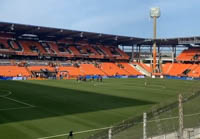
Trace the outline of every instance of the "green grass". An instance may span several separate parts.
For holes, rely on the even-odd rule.
[[[159,79],[106,79],[103,83],[93,82],[84,82],[78,83],[73,80],[64,80],[26,81],[0,81],[0,96],[5,95],[5,90],[13,92],[7,97],[18,101],[14,101],[1,97],[0,98],[0,139],[35,139],[42,137],[67,133],[71,130],[75,131],[80,131],[104,127],[117,124],[118,123],[129,118],[140,115],[144,112],[161,103],[164,104],[177,99],[177,93],[188,93],[197,86],[199,86],[199,81],[193,81],[171,80]],[[94,133],[89,133],[85,134],[81,134],[74,137],[78,139],[84,138]],[[11,108],[18,108],[28,106],[22,103],[24,103],[36,106],[34,107],[8,110]],[[56,139],[62,139],[67,137],[53,138]],[[143,86],[145,81],[147,82],[147,86]]]

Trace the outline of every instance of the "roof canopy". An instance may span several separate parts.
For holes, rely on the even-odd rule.
[[[56,28],[48,27],[37,26],[20,24],[10,23],[4,22],[0,22],[0,31],[3,32],[7,33],[11,33],[16,37],[23,37],[24,34],[29,34],[36,35],[36,37],[42,40],[50,40],[55,41],[65,39],[71,39],[75,41],[85,40],[93,44],[100,43],[106,45],[121,45],[125,46],[140,45],[152,45],[154,41],[154,40],[146,38],[141,38],[125,36],[107,34],[90,32],[79,31],[73,30]],[[158,45],[178,45],[182,44],[183,45],[196,44],[200,44],[200,37],[190,37],[186,38],[180,38],[160,39],[156,40],[156,41]]]

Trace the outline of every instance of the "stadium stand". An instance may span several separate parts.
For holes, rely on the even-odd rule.
[[[99,59],[102,58],[110,58],[123,59],[127,60],[129,59],[128,55],[119,49],[111,46],[94,46],[94,47],[88,44],[86,45],[80,45],[74,44],[69,46],[67,42],[61,42],[55,43],[57,42],[42,42],[26,40],[22,40],[14,41],[6,39],[0,39],[0,51],[3,52],[7,51],[6,52],[10,53],[14,52],[15,55],[22,55],[33,56],[44,55],[44,56],[48,55],[52,56],[71,57],[83,57]]]
[[[198,64],[194,64],[193,66],[192,64],[191,70],[188,74],[189,77],[194,77],[199,78],[200,76],[200,65]]]
[[[47,66],[29,66],[27,67],[29,71],[36,71],[47,70],[53,72],[55,72],[55,69],[53,67]]]
[[[26,69],[25,67],[13,66],[0,66],[0,76],[7,77],[23,77],[21,76],[26,77],[30,77],[31,75]]]
[[[128,55],[118,48],[113,46],[93,45],[88,44],[84,42],[83,44],[79,43],[75,44],[70,44],[70,42],[63,41],[57,42],[51,41],[47,41],[23,40],[16,40],[15,38],[11,38],[3,37],[1,33],[0,44],[0,53],[5,54],[23,56],[32,56],[36,57],[45,56],[61,57],[74,58],[87,58],[88,60],[97,59],[101,60],[108,59],[113,60],[116,62],[99,62],[101,63],[96,65],[93,63],[89,63],[79,62],[77,67],[73,65],[69,66],[56,66],[59,68],[49,66],[33,65],[29,65],[22,67],[15,66],[11,66],[12,64],[8,66],[1,66],[1,76],[7,76],[11,77],[18,76],[23,76],[28,77],[35,76],[34,72],[49,72],[56,73],[58,77],[65,73],[70,77],[75,77],[81,75],[97,75],[108,76],[123,75],[127,76],[136,75],[143,75],[127,62],[120,62],[114,60],[125,60],[129,59]],[[187,63],[188,64],[180,63],[167,63],[162,65],[163,69],[163,75],[177,76],[200,77],[199,66],[200,65]],[[175,59],[178,61],[187,61],[198,60],[199,58],[200,48],[190,48],[184,51]],[[137,64],[150,73],[152,72],[151,67],[143,63],[135,63]]]
[[[21,40],[23,41],[21,41],[20,39],[19,43],[22,47],[23,55],[32,56],[37,56],[39,51],[36,46],[33,46],[30,42],[26,41]]]
[[[123,67],[123,68],[127,73],[128,71],[128,75],[143,75],[141,73],[134,68],[128,63],[122,62],[124,63],[120,63]]]
[[[200,65],[198,64],[192,64],[176,63],[167,63],[163,65],[163,73],[164,75],[179,76],[179,77],[182,76],[195,77],[193,78],[197,77],[200,77]]]
[[[120,65],[118,65],[115,63],[103,62],[105,63],[103,63],[100,65],[102,70],[106,73],[106,75],[110,76],[117,75],[129,75],[129,73],[124,70]]]
[[[176,59],[178,61],[196,61],[200,60],[200,48],[190,48],[188,49],[183,51]]]
[[[102,76],[106,75],[102,70],[96,67],[92,64],[81,64],[80,67],[81,71],[83,71],[85,75],[102,75]]]
[[[173,65],[174,64],[168,63],[164,64],[163,63],[162,69],[164,74],[168,74],[171,69]]]
[[[5,66],[1,65],[0,75],[9,77],[22,76],[31,78],[36,78],[47,77],[48,75],[55,76],[65,76],[74,78],[80,75],[95,75],[108,76],[123,75],[127,76],[132,75],[141,75],[141,74],[126,62],[118,63],[114,62],[110,62],[110,60],[128,60],[129,56],[124,52],[117,47],[113,46],[106,45],[106,46],[99,44],[93,45],[86,42],[79,42],[75,43],[71,41],[49,41],[29,39],[18,39],[11,35],[4,34],[0,34],[0,53],[5,54],[10,57],[17,57],[18,62],[13,62],[14,60],[8,62],[9,64]],[[48,57],[51,58],[59,59],[56,63],[62,62],[63,65],[56,64],[50,66],[48,62],[44,63],[39,62],[34,60],[46,61]],[[71,62],[67,62],[61,58],[66,58],[71,59]],[[101,62],[91,62],[97,60],[105,60]],[[86,60],[77,60],[80,58],[84,58]],[[23,61],[25,61],[24,64],[19,65]],[[85,62],[87,60],[90,62]],[[22,66],[20,67],[16,65]]]
[[[59,72],[66,72],[70,75],[68,76],[75,77],[76,77],[80,75],[84,75],[83,71],[80,71],[82,70],[78,67],[74,67],[70,66],[71,67],[64,66],[66,67],[62,66],[58,68]]]
[[[0,76],[7,77],[14,77],[21,76],[29,78],[27,79],[36,78],[47,78],[52,77],[75,78],[80,75],[87,76],[92,76],[98,75],[105,76],[136,76],[145,75],[149,77],[153,75],[180,76],[196,78],[200,78],[200,70],[199,66],[200,58],[200,48],[190,46],[185,50],[180,53],[172,63],[167,63],[160,65],[162,70],[158,70],[158,73],[152,73],[152,67],[139,61],[143,61],[138,59],[133,62],[134,58],[130,62],[130,57],[123,51],[119,48],[119,44],[130,46],[139,42],[145,41],[145,39],[111,35],[77,31],[48,28],[38,27],[14,24],[19,27],[15,30],[10,30],[9,28],[5,28],[0,34],[0,56],[1,60],[0,63],[1,67],[0,72]],[[164,42],[166,44],[177,44],[177,39],[171,39]],[[14,25],[9,23],[0,23],[1,27],[7,26]],[[139,54],[139,48],[133,56],[144,56]],[[26,33],[26,30],[30,30],[33,29],[33,34]],[[85,38],[83,34],[87,34]]]
[[[185,75],[182,73],[187,69],[189,68],[190,64],[184,64],[178,63],[174,63],[171,70],[169,71],[170,75],[179,76]]]

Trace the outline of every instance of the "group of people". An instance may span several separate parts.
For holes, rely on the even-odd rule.
[[[96,78],[96,81],[102,82],[103,81],[103,77],[100,75],[90,76],[89,75],[87,79],[87,76],[85,76],[79,75],[78,77],[77,75],[77,80],[76,78],[77,82],[82,81],[86,82],[87,80],[90,81],[94,81]]]

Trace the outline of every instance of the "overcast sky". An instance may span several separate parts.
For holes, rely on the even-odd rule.
[[[149,11],[151,7],[160,7],[161,11],[161,16],[158,20],[158,37],[179,37],[196,36],[200,36],[200,0],[0,0],[0,21],[44,26],[78,30],[85,31],[105,33],[121,35],[140,37],[152,37],[152,29],[153,23],[149,16]]]

